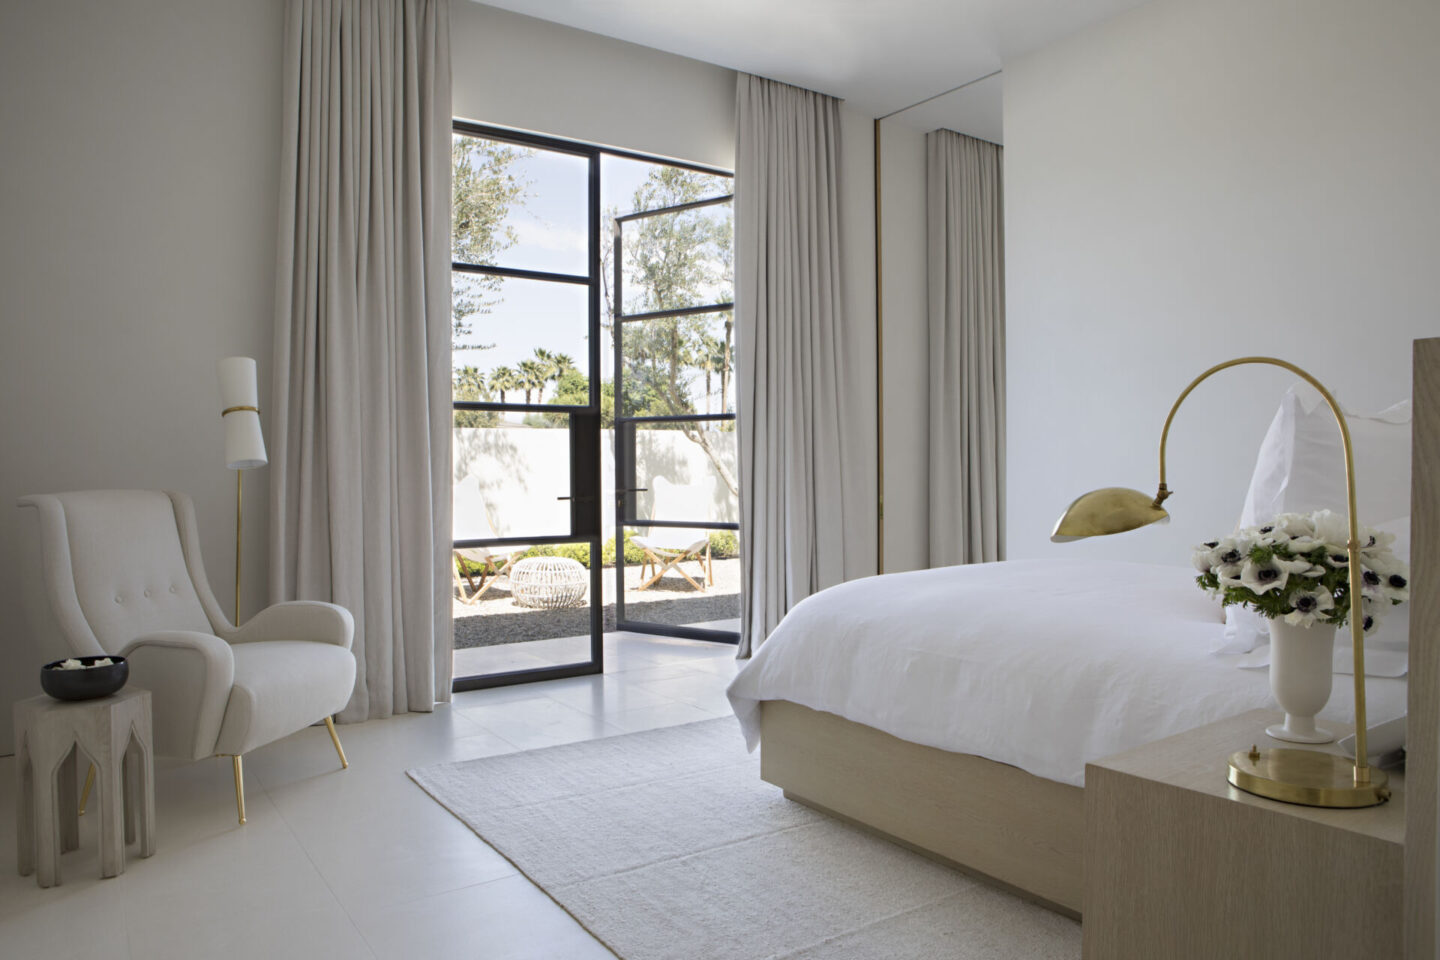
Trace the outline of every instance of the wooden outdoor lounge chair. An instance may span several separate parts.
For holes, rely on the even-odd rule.
[[[478,602],[500,577],[508,573],[515,560],[528,551],[528,545],[499,547],[476,546],[453,549],[453,570],[454,588],[461,603],[472,604]],[[489,517],[488,510],[477,479],[470,476],[462,485],[456,487],[453,497],[453,515],[452,528],[461,539],[494,539],[498,536]],[[471,570],[472,564],[479,571]]]
[[[674,527],[651,527],[649,534],[632,536],[630,540],[641,548],[644,554],[641,570],[641,582],[636,590],[645,590],[657,583],[669,570],[676,570],[696,591],[705,592],[707,584],[714,584],[709,531]],[[679,493],[683,488],[657,475],[650,484],[654,497],[651,519],[662,520],[679,516]],[[679,564],[688,560],[694,560],[699,564],[702,583],[691,577]],[[647,576],[647,570],[654,572]]]

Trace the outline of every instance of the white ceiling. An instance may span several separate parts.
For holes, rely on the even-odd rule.
[[[880,117],[1001,69],[1005,62],[1145,2],[1141,0],[720,0],[486,0],[490,5],[842,97],[867,114]],[[1000,140],[1000,77],[923,107],[922,125],[945,126],[988,139]]]

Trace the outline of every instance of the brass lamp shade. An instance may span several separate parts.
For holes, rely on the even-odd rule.
[[[1108,487],[1086,493],[1073,502],[1058,521],[1051,536],[1052,542],[1069,542],[1093,536],[1121,533],[1157,522],[1168,522],[1169,515],[1156,501],[1155,497],[1130,488]]]

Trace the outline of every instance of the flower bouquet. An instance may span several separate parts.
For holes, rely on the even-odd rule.
[[[1315,726],[1315,715],[1327,704],[1331,692],[1334,629],[1348,622],[1358,602],[1351,592],[1348,521],[1325,509],[1311,514],[1281,514],[1268,524],[1243,529],[1231,536],[1196,547],[1192,558],[1200,587],[1218,595],[1224,605],[1242,604],[1270,621],[1270,680],[1272,691],[1286,714],[1285,723],[1266,728],[1271,737],[1310,744],[1330,741],[1334,735]],[[1365,633],[1373,633],[1386,609],[1408,599],[1408,568],[1392,551],[1393,534],[1364,528],[1360,532],[1361,583],[1358,612]]]
[[[1321,623],[1339,626],[1347,623],[1354,602],[1350,594],[1347,520],[1325,509],[1311,514],[1282,514],[1266,525],[1242,529],[1231,536],[1197,546],[1191,558],[1199,574],[1195,582],[1218,596],[1224,605],[1238,604],[1252,609],[1265,618],[1303,627]],[[1391,551],[1395,535],[1362,527],[1360,532],[1362,573],[1361,613],[1366,634],[1373,632],[1387,608],[1408,600],[1408,566]]]

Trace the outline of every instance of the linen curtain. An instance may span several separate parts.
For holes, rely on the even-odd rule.
[[[735,316],[737,332],[737,419],[740,483],[740,547],[744,576],[739,657],[749,656],[798,600],[844,579],[844,529],[848,510],[867,515],[843,469],[841,378],[846,367],[840,292],[840,230],[838,203],[840,140],[839,100],[742,73],[737,86],[737,154],[735,188]]]
[[[931,567],[1005,559],[1005,312],[1002,180],[1002,147],[944,129],[927,134],[928,325],[929,329],[929,506],[931,522],[929,560]]]
[[[340,719],[354,721],[408,711],[430,711],[437,699],[448,699],[450,671],[450,308],[449,239],[451,95],[448,0],[289,0],[285,33],[284,118],[273,384],[274,462],[271,472],[271,600],[320,599],[343,605],[355,616],[356,689]]]

